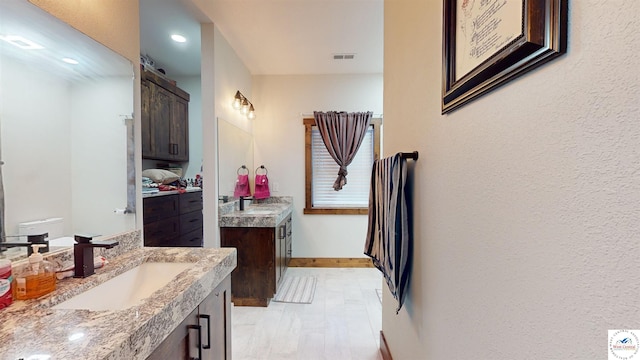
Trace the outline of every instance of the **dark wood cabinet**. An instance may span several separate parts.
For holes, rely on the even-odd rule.
[[[184,320],[154,351],[146,360],[184,359],[188,360],[197,358],[201,360],[231,360],[231,355],[231,283],[230,276],[227,276]]]
[[[291,228],[291,215],[274,227],[221,227],[221,247],[235,247],[238,253],[237,258],[237,266],[232,273],[234,280],[232,284],[232,300],[236,306],[267,306],[276,293],[288,266],[291,256],[292,233]]]
[[[179,162],[189,161],[188,112],[189,94],[177,87],[170,81],[148,71],[142,71],[141,96],[142,154],[143,158]]]
[[[202,247],[203,241],[202,191],[196,191],[179,194],[173,194],[149,197],[143,198],[144,245],[160,247]]]

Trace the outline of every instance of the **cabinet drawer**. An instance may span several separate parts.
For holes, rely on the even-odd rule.
[[[202,211],[195,211],[187,214],[180,215],[180,234],[185,234],[199,228],[202,228],[203,224],[203,216]]]
[[[160,247],[165,246],[174,246],[171,244],[175,238],[179,236],[179,218],[177,217],[168,218],[152,223],[144,225],[144,246],[156,246]]]
[[[202,192],[198,191],[196,192],[185,193],[180,195],[180,213],[182,214],[203,209],[202,200]]]
[[[173,246],[182,247],[203,247],[203,234],[202,227],[191,232],[184,234],[180,235],[178,242]]]
[[[177,195],[167,195],[163,196],[160,196],[145,198],[143,202],[143,220],[144,224],[155,222],[165,218],[173,217],[178,215],[179,207],[178,200],[179,200]]]

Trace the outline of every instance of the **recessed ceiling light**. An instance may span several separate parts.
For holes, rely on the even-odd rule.
[[[76,60],[71,58],[66,57],[61,60],[64,61],[66,63],[76,65],[80,63]]]
[[[13,45],[25,50],[30,50],[43,49],[44,47],[30,40],[18,35],[0,35],[0,40],[3,40]]]
[[[176,41],[177,42],[182,43],[186,42],[186,38],[184,36],[176,34],[172,34],[174,35],[171,35],[172,40]]]

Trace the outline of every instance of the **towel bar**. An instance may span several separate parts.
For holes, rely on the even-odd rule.
[[[413,151],[415,152],[407,153],[402,152],[401,154],[402,158],[409,159],[417,160],[419,155],[418,151]]]

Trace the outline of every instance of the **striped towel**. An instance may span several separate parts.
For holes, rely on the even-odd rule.
[[[390,291],[398,302],[396,312],[397,313],[403,305],[410,272],[412,246],[410,233],[406,183],[407,179],[407,172],[406,159],[399,153],[391,157],[374,161],[370,189],[368,229],[366,238],[364,254],[372,258],[374,266],[382,272]]]

